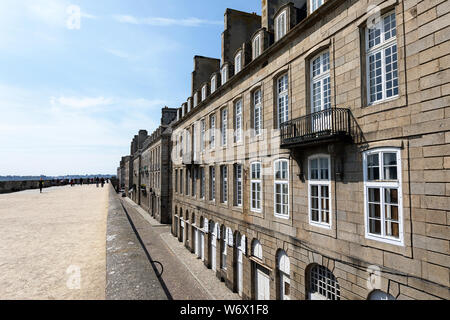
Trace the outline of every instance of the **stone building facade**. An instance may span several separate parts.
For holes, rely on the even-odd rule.
[[[220,66],[206,78],[201,70],[194,71],[192,96],[179,109],[172,131],[173,234],[229,287],[246,299],[449,299],[450,181],[450,73],[449,1],[408,0],[343,1],[333,0],[262,0],[262,16],[229,10],[225,14],[225,30],[222,36],[222,57]]]
[[[139,171],[140,179],[139,198],[141,207],[148,211],[152,217],[161,223],[170,225],[172,208],[170,205],[172,192],[171,187],[171,160],[170,156],[171,144],[171,130],[170,123],[175,119],[177,110],[165,107],[162,112],[161,126],[157,129],[145,140],[140,157],[141,158]]]

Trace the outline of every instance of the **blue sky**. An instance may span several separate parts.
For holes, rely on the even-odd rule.
[[[160,109],[165,106],[178,107],[186,100],[190,90],[190,75],[193,69],[193,55],[200,55],[220,58],[220,36],[223,29],[223,17],[226,7],[261,14],[261,0],[224,0],[218,1],[196,0],[187,1],[175,0],[0,0],[0,175],[40,175],[115,173],[121,156],[128,154],[132,137],[142,128],[151,132],[159,125]],[[77,7],[81,18],[77,24]]]

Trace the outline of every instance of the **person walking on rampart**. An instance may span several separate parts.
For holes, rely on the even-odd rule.
[[[99,179],[100,178],[96,177],[96,186],[98,189],[99,185]]]
[[[42,193],[43,186],[43,182],[42,177],[39,182],[39,185],[40,193]]]
[[[105,179],[103,178],[101,178],[101,187],[103,188],[105,183]]]

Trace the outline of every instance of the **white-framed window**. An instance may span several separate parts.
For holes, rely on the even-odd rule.
[[[205,137],[206,127],[206,123],[205,119],[202,119],[200,125],[200,147],[202,152],[206,151],[205,150]]]
[[[253,93],[253,104],[254,110],[253,114],[254,118],[254,126],[255,136],[257,136],[261,134],[262,124],[262,92],[260,88]]]
[[[203,199],[205,198],[205,171],[204,167],[200,167],[200,198]]]
[[[256,59],[260,54],[261,37],[262,36],[258,35],[254,38],[253,43],[253,47],[252,45],[253,51],[253,59]]]
[[[215,115],[211,115],[210,118],[210,148],[213,149],[215,148],[215,137],[216,123],[215,119],[216,119]]]
[[[193,102],[194,109],[198,104],[198,94],[197,91],[194,95]]]
[[[221,264],[221,268],[224,270],[228,269],[227,268],[227,242],[228,233],[227,233],[225,228],[223,226],[222,235],[222,244],[221,257],[222,255]]]
[[[180,182],[179,180],[180,186],[180,194],[183,194],[183,169],[180,169]]]
[[[175,169],[175,184],[174,182],[175,186],[175,192],[178,193],[178,169]]]
[[[262,179],[261,176],[262,176],[261,169],[262,169],[261,162],[255,162],[251,163],[251,184],[250,193],[251,211],[261,212],[262,209],[261,202]]]
[[[367,81],[367,93],[369,105],[382,101],[396,97],[399,93],[398,66],[398,59],[396,29],[396,21],[395,12],[390,12],[379,19],[379,21],[368,21],[368,26],[366,29],[366,59]]]
[[[190,170],[186,168],[186,172],[185,189],[185,195],[189,195],[190,191],[189,189],[191,177],[191,172]]]
[[[221,112],[221,134],[221,144],[222,146],[226,146],[227,144],[227,118],[228,116],[227,109],[223,109]]]
[[[215,181],[216,183],[215,176],[215,168],[216,167],[212,166],[210,168],[210,180],[209,178],[210,186],[210,200],[213,201],[215,200]]]
[[[227,82],[228,78],[228,65],[226,65],[222,67],[221,74],[221,84],[223,85]]]
[[[234,139],[236,143],[241,142],[242,136],[242,101],[240,98],[235,104],[235,110],[234,115],[235,115],[234,119],[235,129]]]
[[[211,93],[215,92],[216,90],[216,75],[214,75],[211,79]]]
[[[322,227],[331,228],[331,182],[330,159],[329,155],[317,155],[309,158],[308,163],[308,187],[309,209],[309,219],[311,224]]]
[[[390,243],[398,245],[403,245],[403,219],[402,215],[403,209],[402,197],[401,168],[401,157],[399,149],[387,148],[367,151],[363,155],[365,212],[366,238]]]
[[[204,101],[206,99],[207,95],[207,85],[204,85],[202,88],[202,93],[201,100]]]
[[[221,203],[227,203],[228,199],[228,168],[226,165],[222,165],[221,168]]]
[[[281,39],[286,33],[287,31],[287,12],[285,9],[283,12],[278,15],[275,19],[275,41],[277,41]]]
[[[187,112],[188,114],[191,110],[192,106],[192,98],[188,98],[187,105]]]
[[[197,190],[197,185],[198,171],[197,167],[192,167],[192,191],[191,196],[194,197],[196,196]]]
[[[310,13],[314,12],[316,10],[322,5],[323,5],[323,0],[310,0]]]
[[[183,105],[181,109],[181,115],[183,118],[186,112],[186,105]]]
[[[242,205],[242,165],[240,164],[235,164],[234,167],[234,172],[235,186],[234,191],[235,197],[235,206],[241,207]]]
[[[316,264],[311,268],[309,276],[310,283],[309,284],[310,286],[308,295],[310,300],[340,300],[340,288],[337,280],[333,274],[330,270],[322,266]]]
[[[282,218],[289,218],[289,167],[288,160],[281,159],[275,161],[274,164],[274,212],[275,216]]]
[[[235,59],[235,74],[239,73],[241,71],[242,67],[242,51],[240,51],[236,54]]]
[[[329,109],[331,108],[331,100],[330,77],[330,56],[328,51],[321,53],[312,59],[310,66],[311,71],[310,72],[311,77],[310,81],[311,85],[311,99],[312,113],[313,113]]]
[[[289,105],[288,82],[288,76],[289,75],[285,74],[277,79],[277,110],[278,124],[278,128],[280,128],[282,123],[289,120],[289,109],[288,105]]]

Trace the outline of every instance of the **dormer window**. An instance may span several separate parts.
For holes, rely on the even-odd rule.
[[[261,35],[257,35],[254,39],[253,42],[252,49],[253,55],[253,59],[256,59],[260,54],[260,53]]]
[[[223,85],[227,82],[228,78],[228,65],[224,65],[226,66],[223,66],[221,73],[221,84]]]
[[[275,22],[275,41],[277,41],[281,39],[286,33],[287,31],[287,10],[285,10],[282,12],[276,17]]]
[[[202,92],[201,99],[202,101],[206,99],[207,93],[207,85],[205,84],[202,88]]]
[[[187,112],[188,114],[191,110],[192,104],[192,98],[189,98],[187,104]]]
[[[239,73],[241,71],[242,65],[242,51],[240,51],[236,54],[235,59],[235,74]]]
[[[181,109],[181,117],[185,117],[184,116],[186,112],[186,105],[184,104]]]
[[[197,91],[194,95],[193,102],[194,109],[198,104],[198,94]]]
[[[211,79],[211,93],[215,92],[216,90],[216,82],[217,84],[216,78],[217,78],[215,74]]]
[[[316,10],[323,4],[323,0],[310,0],[310,13],[312,13]]]

